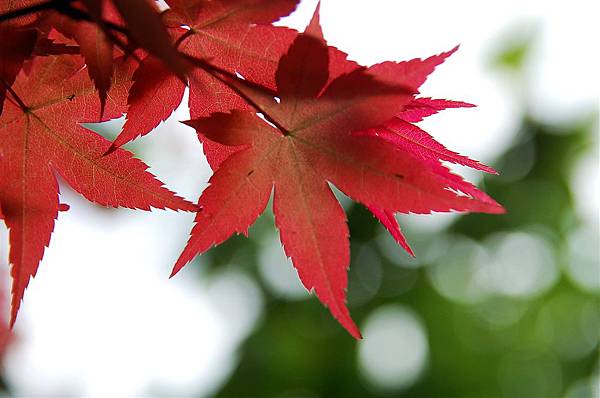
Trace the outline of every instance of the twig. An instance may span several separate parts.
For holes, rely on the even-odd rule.
[[[90,22],[95,22],[104,25],[109,28],[123,34],[128,35],[127,29],[123,26],[118,25],[109,21],[103,20],[97,20],[87,13],[82,10],[75,8],[71,6],[67,2],[67,4],[56,6],[55,10],[61,13],[66,16],[76,20],[84,20]]]

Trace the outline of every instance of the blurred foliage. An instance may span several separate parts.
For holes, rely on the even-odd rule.
[[[528,21],[528,23],[516,25],[507,31],[507,36],[497,42],[500,46],[491,59],[491,67],[496,68],[500,68],[518,73],[522,70],[528,57],[530,56],[533,45],[539,33],[540,27]]]

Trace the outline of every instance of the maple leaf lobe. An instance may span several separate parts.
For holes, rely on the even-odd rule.
[[[21,73],[13,87],[24,107],[8,101],[0,118],[0,202],[5,223],[9,229],[11,275],[13,279],[11,321],[13,325],[29,278],[34,277],[50,238],[59,211],[66,208],[59,204],[59,190],[56,175],[60,175],[76,191],[91,201],[105,206],[126,207],[148,210],[152,207],[179,210],[196,211],[197,207],[172,193],[147,170],[148,166],[121,148],[110,156],[102,156],[111,143],[99,135],[80,126],[77,122],[91,120],[96,117],[101,106],[85,70],[77,60],[67,57],[48,57],[35,60],[30,76]],[[124,109],[126,88],[130,79],[131,65],[121,61],[112,83],[111,94],[107,97],[105,118],[119,116]]]

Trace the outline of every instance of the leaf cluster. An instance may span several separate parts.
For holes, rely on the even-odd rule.
[[[99,205],[147,210],[155,208],[198,212],[189,240],[173,270],[173,275],[199,254],[237,234],[245,234],[273,196],[273,208],[281,242],[306,288],[313,291],[339,322],[357,339],[361,336],[346,307],[347,270],[350,260],[346,215],[331,191],[331,184],[365,207],[385,226],[403,248],[413,255],[394,214],[460,211],[502,213],[501,205],[448,169],[443,162],[456,163],[494,174],[495,170],[447,149],[414,123],[447,108],[472,107],[467,103],[419,96],[419,88],[431,72],[457,49],[423,59],[381,63],[366,68],[347,59],[343,52],[327,44],[320,28],[318,7],[306,31],[301,32],[271,24],[295,10],[298,0],[166,0],[168,8],[160,11],[151,0],[0,0],[0,214],[9,229],[13,324],[30,278],[34,276],[47,246],[59,211],[69,208],[59,202],[58,174],[83,197]],[[142,162],[121,146],[152,131],[180,105],[185,89],[189,89],[190,126],[194,127],[214,173],[196,205],[165,188]],[[108,120],[127,115],[121,132],[112,143],[80,124]]]

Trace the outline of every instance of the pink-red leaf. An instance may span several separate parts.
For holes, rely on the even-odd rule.
[[[356,68],[331,80],[323,66],[329,64],[329,50],[312,35],[304,34],[297,38],[279,64],[276,75],[278,101],[266,91],[238,79],[228,79],[229,84],[254,104],[267,121],[250,111],[219,113],[189,121],[201,137],[231,148],[236,152],[216,167],[215,173],[199,202],[210,215],[199,213],[189,241],[174,269],[174,274],[195,256],[236,233],[244,232],[261,212],[274,185],[274,211],[282,242],[305,286],[314,291],[339,322],[356,338],[360,335],[345,305],[346,272],[348,264],[348,232],[343,214],[328,186],[330,182],[352,198],[366,205],[377,215],[398,241],[410,251],[393,216],[395,212],[412,213],[428,213],[432,211],[457,211],[503,212],[502,207],[439,164],[419,157],[374,134],[354,134],[355,130],[363,130],[383,125],[414,99],[415,92],[435,66],[449,54],[402,63],[382,63],[369,68]],[[237,204],[237,213],[231,210],[232,202]]]
[[[434,162],[438,162],[441,160],[469,167],[489,173],[494,174],[498,174],[494,169],[479,162],[451,151],[435,140],[429,134],[418,127],[399,118],[394,118],[384,123],[381,127],[372,128],[366,131],[357,132],[356,135],[370,135],[379,137],[393,144],[399,149],[425,161]]]
[[[12,319],[14,323],[24,292],[31,277],[35,274],[51,235],[58,212],[62,206],[58,202],[59,193],[56,175],[60,175],[71,187],[89,200],[104,206],[137,208],[147,210],[152,207],[188,210],[196,210],[195,206],[163,187],[162,183],[147,171],[147,166],[128,152],[120,149],[108,156],[103,156],[111,143],[99,135],[84,128],[77,123],[96,119],[101,107],[86,71],[74,57],[51,57],[36,59],[30,75],[21,74],[12,87],[20,101],[8,102],[0,119],[0,202],[5,222],[9,229],[11,274],[13,278]],[[105,119],[119,116],[123,111],[132,68],[129,63],[120,62],[106,104]]]
[[[454,101],[442,99],[434,99],[426,97],[416,98],[408,104],[402,112],[398,114],[399,118],[408,122],[415,123],[420,121],[427,117],[435,114],[443,110],[453,108],[468,108],[476,106],[469,103],[458,101]]]
[[[314,291],[322,303],[329,308],[333,316],[357,339],[361,338],[360,332],[351,318],[346,305],[347,270],[350,262],[349,233],[344,212],[325,180],[311,167],[301,159],[302,153],[292,145],[287,145],[281,155],[284,159],[275,179],[275,188],[273,206],[276,224],[280,231],[281,242],[287,255],[292,261],[304,286],[310,291]]]

